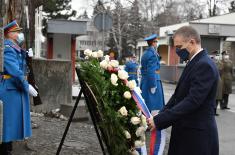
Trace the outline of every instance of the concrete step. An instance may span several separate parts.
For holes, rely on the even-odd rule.
[[[89,119],[89,113],[84,99],[81,99],[78,104],[78,106],[75,112],[73,119],[73,121],[88,121]],[[77,100],[73,100],[73,104],[61,104],[60,107],[60,113],[69,118],[71,114],[74,107],[74,105],[76,101]]]

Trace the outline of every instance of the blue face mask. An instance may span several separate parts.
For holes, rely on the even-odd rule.
[[[179,57],[184,61],[187,61],[189,58],[189,53],[187,49],[185,48],[182,49],[176,48],[176,52]]]
[[[17,42],[19,46],[22,46],[25,40],[24,35],[23,33],[19,33],[17,38]]]

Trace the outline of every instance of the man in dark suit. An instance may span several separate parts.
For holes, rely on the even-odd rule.
[[[201,48],[201,41],[200,36],[196,30],[189,26],[185,26],[178,29],[173,36],[174,41],[174,45],[176,48],[176,52],[181,59],[188,62],[179,80],[178,84],[174,93],[166,105],[160,113],[152,118],[148,119],[148,124],[151,130],[156,129],[160,130],[172,126],[170,144],[168,152],[168,155],[219,155],[219,150],[217,126],[214,115],[215,100],[218,80],[218,71],[214,63],[207,54],[207,51]]]

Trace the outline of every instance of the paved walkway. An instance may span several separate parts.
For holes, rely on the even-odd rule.
[[[67,121],[61,120],[56,118],[44,117],[33,117],[31,118],[41,126],[37,129],[33,129],[33,135],[28,141],[28,145],[32,150],[27,150],[23,148],[21,143],[14,145],[15,149],[12,155],[55,155],[56,151],[66,125]],[[93,126],[90,122],[73,122],[66,139],[65,144],[61,152],[61,155],[100,155],[102,154]],[[220,155],[235,155],[234,147],[235,145],[235,98],[235,94],[231,94],[229,98],[229,107],[231,107],[231,110],[218,110],[220,116],[216,117],[218,127],[220,144]],[[165,98],[166,102],[174,92],[175,85],[163,83],[164,88]],[[168,145],[170,136],[170,127],[167,131],[167,145]],[[165,155],[167,154],[167,150],[168,146],[166,146]]]

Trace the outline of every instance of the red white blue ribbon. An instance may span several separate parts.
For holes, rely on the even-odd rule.
[[[151,130],[150,145],[150,155],[162,155],[164,150],[165,144],[165,131],[163,130],[153,130],[152,132]],[[136,103],[138,108],[140,109],[145,116],[146,118],[150,118],[152,116],[150,112],[145,103],[144,98],[143,100],[142,96],[137,88],[136,87],[133,91],[132,89],[132,96]]]

